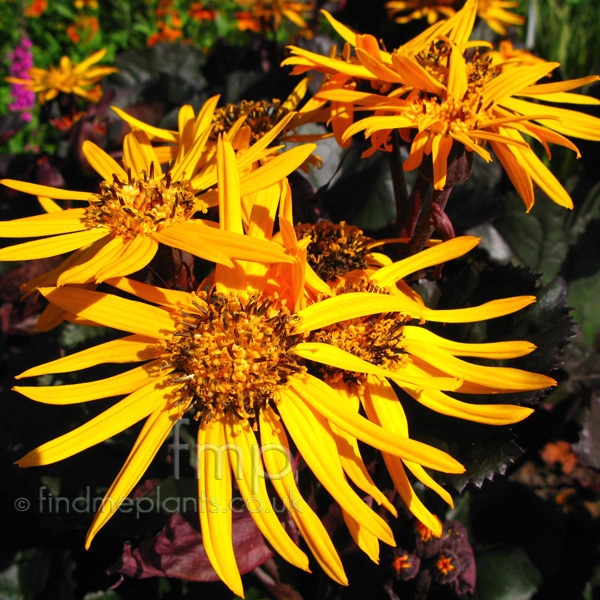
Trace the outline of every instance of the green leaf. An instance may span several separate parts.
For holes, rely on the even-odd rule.
[[[476,553],[477,575],[477,583],[473,600],[529,600],[537,590],[541,580],[540,573],[526,553],[519,547],[508,545],[500,545],[489,547]]]

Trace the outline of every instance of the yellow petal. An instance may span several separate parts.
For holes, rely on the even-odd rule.
[[[181,384],[173,385],[167,383],[168,377],[161,377],[142,387],[99,415],[78,428],[43,445],[30,452],[17,462],[19,466],[24,467],[46,465],[65,459],[93,446],[125,430],[159,408],[168,404],[172,394],[181,388]]]
[[[123,168],[109,155],[95,144],[88,140],[84,140],[82,147],[82,151],[88,162],[106,181],[113,182],[113,175],[117,176],[121,182],[127,182],[127,175]]]
[[[57,285],[64,285],[76,283],[89,283],[95,280],[99,270],[108,265],[114,264],[133,240],[119,237],[115,238],[107,234],[105,239],[100,240],[85,250],[77,260],[59,274],[57,281]]]
[[[78,249],[94,242],[108,235],[108,231],[104,228],[95,229],[76,232],[14,245],[0,250],[0,260],[12,261],[13,260],[27,260],[50,257],[58,255]]]
[[[83,220],[86,210],[82,208],[80,209],[74,209],[60,210],[60,212],[49,212],[45,214],[8,221],[0,222],[0,237],[34,237],[47,236],[82,231],[87,229]]]
[[[0,183],[12,189],[37,196],[43,196],[60,200],[76,200],[89,201],[93,194],[89,192],[81,192],[65,190],[37,184],[15,180],[3,179]]]
[[[418,385],[425,385],[436,389],[455,390],[460,386],[460,380],[453,378],[441,378],[429,377],[425,378],[412,378],[405,367],[394,370],[378,367],[350,353],[330,344],[315,342],[306,342],[297,344],[289,350],[290,354],[331,366],[346,371],[376,375],[383,378],[389,377],[399,381],[406,381]]]
[[[404,326],[402,330],[402,337],[404,342],[407,342],[407,347],[410,347],[410,343],[414,340],[426,344],[434,345],[445,350],[451,354],[457,356],[465,356],[504,359],[519,357],[527,355],[537,348],[535,345],[526,341],[510,341],[491,343],[463,343],[457,342],[443,338],[424,328],[425,327]]]
[[[195,297],[190,293],[177,290],[172,290],[147,284],[123,277],[106,280],[106,283],[121,290],[129,293],[149,302],[166,306],[175,307],[179,305],[191,305],[191,302]]]
[[[96,282],[100,283],[108,279],[127,275],[138,272],[150,263],[158,250],[159,243],[149,236],[140,236],[129,240],[118,257],[98,270],[95,277]]]
[[[333,423],[330,423],[330,428],[334,436],[344,471],[356,486],[371,496],[378,504],[383,505],[396,517],[397,511],[385,495],[376,486],[363,462],[356,438],[350,435]],[[339,395],[341,403],[354,412],[359,412],[359,400],[357,396],[350,393],[346,385],[342,383],[333,388]]]
[[[241,421],[231,413],[226,418],[226,433],[233,472],[237,482],[238,488],[253,519],[261,532],[269,542],[275,551],[292,564],[303,570],[308,571],[308,558],[293,541],[282,526],[273,507],[269,497],[265,482],[265,475],[260,457],[256,452],[259,447],[255,436],[247,421]]]
[[[106,363],[124,363],[150,360],[157,357],[161,353],[161,348],[157,346],[156,339],[135,335],[116,340],[110,341],[29,369],[16,376],[16,379],[31,377],[53,373],[62,373],[79,370]]]
[[[51,404],[64,405],[90,401],[130,393],[141,387],[162,373],[166,374],[172,370],[160,370],[160,359],[121,374],[104,379],[90,382],[66,385],[28,387],[30,386],[15,386],[14,390],[35,401]]]
[[[465,380],[465,384],[472,383],[488,388],[492,391],[501,391],[506,392],[536,390],[556,385],[555,380],[546,376],[513,368],[503,367],[492,367],[477,365],[458,359],[447,352],[433,345],[413,340],[407,350],[413,355],[432,365],[436,368],[455,377],[459,377]]]
[[[162,339],[167,339],[171,337],[176,328],[176,322],[166,310],[148,305],[143,303],[117,297],[109,294],[79,289],[72,289],[64,288],[40,288],[40,292],[50,301],[59,306],[68,312],[102,325],[140,335]]]
[[[346,320],[384,312],[399,312],[419,318],[424,307],[418,307],[415,302],[403,297],[365,292],[352,292],[324,300],[310,305],[298,313],[300,320],[295,329],[299,334],[331,325]]]
[[[461,256],[467,253],[479,243],[481,238],[470,236],[460,236],[419,252],[409,257],[382,268],[374,272],[369,278],[373,282],[380,287],[386,288],[391,286],[399,280],[411,274],[430,267],[436,265],[440,264]]]
[[[300,453],[311,470],[342,508],[350,512],[375,536],[391,546],[395,545],[393,534],[385,521],[368,507],[352,489],[345,479],[335,445],[325,419],[320,415],[312,411],[292,389],[281,389],[281,401],[278,405],[278,410]]]
[[[520,422],[532,414],[533,409],[521,406],[504,404],[480,404],[468,403],[457,400],[439,391],[416,388],[405,386],[404,390],[416,400],[428,408],[445,415],[474,422],[490,425],[506,425]]]
[[[243,597],[243,588],[233,549],[232,536],[232,513],[231,508],[232,482],[225,430],[225,423],[221,417],[207,425],[200,426],[198,436],[198,461],[200,512],[200,520],[204,545],[207,555],[218,575],[235,594]]]
[[[85,546],[88,550],[93,539],[97,533],[116,512],[146,471],[174,425],[184,412],[186,406],[177,406],[158,409],[149,416],[124,464],[105,496],[101,506],[95,517],[93,522],[86,535]]]
[[[530,177],[526,169],[521,165],[519,159],[521,157],[516,155],[516,150],[505,145],[492,141],[491,144],[496,155],[502,164],[515,188],[525,203],[528,213],[535,201],[533,190],[533,185]]]
[[[63,211],[63,208],[58,205],[55,201],[48,197],[38,196],[38,201],[46,213],[54,213]]]
[[[358,439],[376,448],[400,457],[443,472],[456,473],[464,473],[464,467],[454,459],[444,452],[420,442],[395,434],[375,425],[360,415],[352,413],[333,401],[331,390],[327,384],[312,376],[308,376],[304,379],[299,381],[294,378],[290,378],[290,386],[302,399],[318,413]]]
[[[306,502],[298,490],[291,466],[291,457],[288,441],[281,422],[276,420],[273,412],[269,409],[260,411],[259,420],[264,463],[270,479],[273,486],[285,505],[313,554],[327,575],[341,585],[348,585],[348,581],[338,554],[326,530],[318,517]]]
[[[377,538],[364,527],[346,511],[342,509],[342,514],[345,522],[352,537],[356,544],[374,563],[379,564],[379,542]]]
[[[422,308],[422,313],[425,319],[429,321],[451,323],[464,323],[480,321],[503,316],[513,313],[527,306],[536,301],[535,296],[520,296],[494,300],[478,306],[459,309],[437,310]]]

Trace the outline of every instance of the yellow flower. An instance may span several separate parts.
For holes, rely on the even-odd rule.
[[[329,115],[329,111],[322,108],[323,102],[311,99],[301,108],[297,110],[308,89],[311,79],[305,77],[294,89],[284,102],[278,99],[255,101],[242,101],[238,104],[231,104],[215,109],[211,120],[212,128],[209,140],[214,142],[221,133],[227,133],[232,144],[237,153],[243,152],[266,136],[262,143],[266,147],[280,145],[284,142],[312,142],[331,136],[327,133],[314,135],[295,134],[295,130],[308,123],[325,122]],[[164,130],[148,125],[113,106],[114,111],[134,129],[143,131],[153,140],[173,143],[178,146],[188,135],[187,146],[193,142],[192,130],[195,136],[204,130],[200,122],[201,116],[195,117],[192,106],[184,106],[179,113],[179,131]],[[307,160],[313,164],[320,164],[321,160],[311,155]],[[215,96],[209,102],[216,106],[219,97]],[[279,150],[274,150],[275,156]]]
[[[404,46],[391,53],[383,52],[376,43],[367,52],[364,48],[364,36],[355,34],[332,18],[327,17],[349,44],[356,45],[357,64],[316,57],[292,47],[292,52],[298,56],[284,61],[304,72],[310,64],[331,72],[336,68],[343,74],[368,84],[380,92],[360,91],[347,86],[321,90],[317,96],[346,107],[347,114],[353,115],[355,111],[373,111],[374,115],[347,126],[341,137],[343,143],[360,130],[371,139],[372,149],[391,150],[390,135],[397,128],[405,141],[411,141],[410,157],[402,166],[407,171],[420,166],[425,156],[432,158],[434,188],[441,191],[446,187],[447,162],[450,151],[455,144],[479,155],[488,162],[493,159],[485,147],[488,142],[529,209],[534,204],[533,181],[558,204],[572,209],[572,201],[565,189],[535,154],[521,134],[525,134],[540,141],[549,152],[548,143],[557,143],[579,153],[577,147],[564,135],[600,141],[600,119],[574,111],[538,103],[532,101],[598,105],[598,100],[589,96],[572,94],[567,91],[599,79],[597,75],[556,83],[536,84],[557,67],[559,63],[519,64],[504,73],[472,48],[485,42],[468,42],[478,6],[476,0],[469,0],[463,9],[446,21],[438,23]]]
[[[460,6],[463,2],[455,0],[391,0],[385,4],[391,16],[398,12],[414,11],[408,15],[396,17],[396,23],[406,23],[414,19],[426,18],[430,25],[436,22],[441,18],[448,18],[456,14],[456,7]],[[477,15],[485,21],[492,30],[501,35],[506,35],[506,25],[522,25],[526,22],[524,17],[505,10],[519,6],[519,2],[514,0],[479,0]]]
[[[345,225],[328,224],[325,229],[321,223],[315,226],[301,226],[302,241],[313,239],[308,248],[308,264],[317,274],[326,273],[330,278],[330,291],[314,285],[314,278],[305,277],[305,307],[301,313],[312,329],[304,341],[296,346],[295,353],[309,360],[321,363],[320,376],[338,395],[338,403],[357,413],[359,397],[368,419],[379,426],[409,438],[408,424],[401,402],[388,379],[425,407],[448,416],[490,425],[506,425],[521,421],[534,412],[530,408],[504,404],[472,404],[452,398],[451,391],[466,394],[496,394],[545,388],[556,384],[550,377],[513,368],[477,365],[461,359],[467,357],[502,360],[523,356],[533,351],[536,346],[525,341],[472,344],[456,342],[436,335],[426,328],[426,322],[473,323],[510,314],[533,303],[536,297],[526,296],[500,299],[464,309],[436,310],[428,309],[418,294],[403,280],[412,274],[463,255],[479,243],[479,238],[466,236],[439,243],[411,257],[395,262],[369,251],[373,244]],[[441,525],[416,496],[405,473],[405,466],[419,480],[452,506],[452,497],[432,479],[419,464],[382,451],[387,468],[399,494],[411,512],[436,535],[441,535]],[[360,303],[378,313],[344,319],[344,306]],[[373,558],[376,542],[366,531],[355,537],[357,544]],[[376,310],[375,304],[383,301],[386,296],[404,304],[392,311]],[[387,376],[358,369],[357,365],[366,363],[387,370]],[[359,487],[376,498],[376,489],[348,475]],[[455,388],[439,386],[442,377],[456,378],[459,383]],[[420,378],[419,384],[402,379],[408,375]]]
[[[53,99],[60,93],[75,94],[82,97],[91,102],[98,102],[101,96],[101,91],[98,87],[89,88],[105,76],[118,71],[116,67],[100,66],[92,66],[103,58],[106,53],[105,48],[95,53],[79,64],[73,63],[69,57],[63,55],[58,67],[51,66],[47,69],[33,68],[28,71],[29,79],[5,78],[8,82],[22,84],[27,89],[37,93],[41,104]]]
[[[413,464],[452,473],[463,472],[462,465],[442,451],[370,422],[333,389],[309,371],[313,359],[338,366],[341,361],[354,371],[440,389],[454,389],[460,382],[453,377],[415,377],[410,364],[396,373],[357,358],[342,350],[300,341],[313,331],[344,320],[404,308],[402,299],[374,293],[365,306],[363,294],[350,294],[296,310],[292,299],[302,288],[301,261],[288,267],[297,275],[288,280],[290,287],[282,296],[270,292],[272,274],[267,265],[236,260],[233,267],[217,265],[208,292],[190,293],[158,288],[120,277],[108,283],[143,299],[144,303],[103,293],[66,287],[40,289],[51,302],[82,320],[127,331],[130,335],[26,371],[21,377],[83,369],[110,361],[123,363],[150,361],[120,375],[92,383],[43,387],[16,387],[19,392],[39,402],[64,405],[123,394],[128,396],[84,425],[31,451],[18,462],[20,466],[48,465],[82,451],[121,432],[142,419],[147,419],[124,465],[111,487],[87,535],[87,546],[138,482],[176,421],[188,411],[195,411],[199,420],[198,443],[199,509],[204,547],[216,572],[235,594],[243,595],[242,583],[233,551],[231,498],[234,478],[255,522],[274,549],[293,565],[308,571],[308,557],[293,542],[276,516],[264,481],[268,477],[320,565],[337,583],[348,584],[341,561],[322,523],[299,493],[290,465],[288,433],[307,464],[344,511],[351,532],[369,537],[369,553],[373,557],[373,540],[395,545],[389,525],[360,498],[346,480],[346,475],[392,511],[393,507],[371,482],[358,451],[356,439]],[[224,166],[236,160],[232,147],[221,139],[218,148],[220,225],[225,231],[244,233],[243,206],[236,169]],[[271,240],[275,213],[280,197],[287,204],[280,210],[287,215],[289,185],[278,183],[256,194],[247,228],[251,240]]]
[[[33,286],[98,283],[113,277],[128,275],[145,267],[154,257],[161,243],[215,262],[232,265],[231,258],[244,258],[248,260],[287,260],[278,246],[257,239],[251,245],[247,239],[237,233],[219,230],[214,223],[194,217],[217,203],[218,198],[213,188],[218,180],[214,161],[202,161],[210,132],[210,120],[214,104],[207,103],[198,120],[201,128],[195,132],[186,129],[180,145],[154,149],[147,135],[140,130],[125,137],[123,167],[97,146],[88,141],[84,142],[83,151],[89,163],[104,178],[98,193],[71,191],[11,180],[0,181],[4,185],[23,192],[61,200],[85,201],[87,207],[73,208],[38,216],[0,223],[0,237],[44,237],[42,239],[16,245],[0,250],[0,260],[26,260],[53,256],[76,250],[61,265],[46,277],[35,280]],[[307,144],[293,149],[273,159],[266,165],[245,173],[240,183],[243,194],[251,194],[280,180],[304,162],[316,145]],[[256,144],[232,168],[245,168],[260,158],[264,150],[264,144]],[[173,161],[164,173],[161,163]]]

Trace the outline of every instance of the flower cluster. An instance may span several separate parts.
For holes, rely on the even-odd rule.
[[[429,165],[420,172],[432,181],[434,188],[441,191],[458,182],[448,179],[449,161],[458,153],[476,154],[489,163],[493,157],[486,147],[491,146],[529,210],[534,202],[533,182],[558,204],[572,209],[572,201],[565,189],[533,151],[523,135],[541,141],[549,156],[549,142],[560,145],[581,154],[567,136],[600,141],[600,118],[545,103],[550,102],[590,105],[598,105],[600,101],[590,96],[571,94],[570,90],[598,80],[598,76],[552,83],[537,83],[540,79],[551,74],[560,64],[541,61],[535,63],[514,53],[508,70],[478,50],[490,44],[469,40],[479,5],[476,0],[468,0],[463,8],[447,20],[437,23],[406,44],[390,52],[382,48],[373,36],[355,33],[327,13],[326,17],[346,43],[342,56],[324,57],[297,47],[290,47],[292,55],[282,63],[293,67],[295,75],[315,69],[325,74],[324,83],[316,97],[331,102],[332,125],[339,142],[347,147],[352,136],[361,131],[371,140],[372,148],[366,154],[379,150],[392,151],[392,132],[396,131],[404,142],[410,145],[410,156],[401,167],[407,171]],[[366,112],[373,114],[355,121],[355,115]]]
[[[94,382],[14,387],[21,395],[44,404],[67,405],[120,396],[118,401],[82,425],[30,451],[17,462],[23,467],[53,464],[103,442],[143,421],[139,435],[86,535],[87,547],[138,483],[176,423],[185,414],[196,420],[198,493],[201,500],[220,498],[222,510],[199,509],[204,551],[217,574],[235,594],[243,595],[241,576],[234,552],[231,502],[235,485],[247,505],[253,501],[263,508],[248,512],[272,548],[295,567],[308,571],[310,559],[276,515],[270,494],[276,492],[318,564],[337,584],[349,583],[342,561],[322,520],[300,490],[299,479],[312,473],[337,504],[351,538],[372,561],[380,562],[380,542],[395,547],[391,523],[402,505],[418,522],[422,537],[415,552],[397,552],[389,568],[402,580],[426,567],[440,583],[465,588],[472,557],[463,531],[441,522],[415,491],[415,481],[453,507],[453,499],[432,472],[459,474],[466,468],[443,449],[443,439],[427,443],[414,439],[404,400],[447,417],[498,427],[520,422],[534,411],[528,406],[480,398],[543,390],[557,384],[551,377],[507,365],[536,350],[528,340],[468,342],[436,334],[431,324],[477,324],[510,315],[536,302],[533,295],[494,298],[451,310],[430,305],[409,283],[471,252],[481,240],[471,235],[421,238],[419,248],[411,238],[374,239],[346,222],[295,223],[292,172],[322,163],[313,153],[324,134],[304,135],[296,129],[308,123],[331,123],[337,140],[346,147],[355,133],[365,130],[375,150],[396,150],[401,139],[410,150],[402,169],[417,169],[432,181],[433,199],[454,186],[453,155],[476,154],[491,161],[490,144],[529,207],[533,204],[532,180],[563,206],[571,204],[567,194],[525,142],[522,135],[576,149],[564,135],[600,140],[600,120],[532,100],[592,103],[592,99],[567,92],[598,77],[564,83],[536,83],[557,68],[555,63],[528,64],[516,58],[509,70],[478,51],[484,44],[468,41],[477,11],[477,0],[468,0],[463,8],[395,51],[387,53],[373,36],[356,34],[326,13],[328,20],[347,43],[341,55],[324,57],[293,46],[286,62],[298,73],[317,69],[326,75],[317,96],[303,102],[311,80],[303,79],[286,99],[246,101],[218,107],[219,96],[210,97],[200,108],[180,107],[175,130],[155,126],[113,108],[130,128],[118,152],[110,153],[88,140],[80,150],[98,176],[95,191],[70,190],[10,179],[0,181],[5,187],[38,197],[45,214],[0,223],[0,237],[30,240],[0,249],[0,260],[17,261],[63,256],[54,268],[23,285],[24,293],[38,293],[49,301],[36,326],[42,332],[67,322],[122,331],[124,336],[26,370],[17,379],[80,371],[109,363],[129,365],[125,372]],[[30,87],[45,103],[63,92],[94,99],[90,86],[115,68],[94,66],[105,54],[102,50],[76,66],[65,56],[58,69],[30,69]],[[302,28],[311,2],[251,2],[256,17],[278,25],[284,16]],[[203,268],[203,281],[170,279],[160,286],[147,283],[149,275],[182,261],[184,253]],[[379,458],[401,502],[387,495],[362,459],[365,451]],[[160,2],[161,18],[175,20],[172,1]],[[298,474],[292,467],[291,453],[299,454],[308,468]],[[402,250],[392,258],[381,249],[392,242]],[[282,141],[298,144],[286,151]]]
[[[33,67],[33,55],[31,51],[32,44],[29,39],[23,38],[15,48],[13,52],[8,54],[8,58],[11,62],[10,69],[10,76],[20,79],[27,79],[29,70]],[[9,110],[21,113],[21,118],[25,121],[30,121],[32,117],[30,110],[35,106],[35,93],[27,88],[21,83],[13,83],[11,92],[13,100],[8,106]]]

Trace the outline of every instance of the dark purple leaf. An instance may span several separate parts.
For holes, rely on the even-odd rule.
[[[193,581],[218,581],[219,577],[212,567],[202,543],[202,536],[196,524],[191,524],[185,517],[178,513],[173,513],[162,531],[150,540],[143,541],[137,549],[130,544],[125,544],[122,556],[109,570],[109,574],[118,573],[132,578],[141,579],[156,576],[167,576]],[[251,571],[274,555],[267,545],[248,512],[233,514],[233,542],[236,559],[241,575]],[[195,514],[190,518],[197,519]]]

